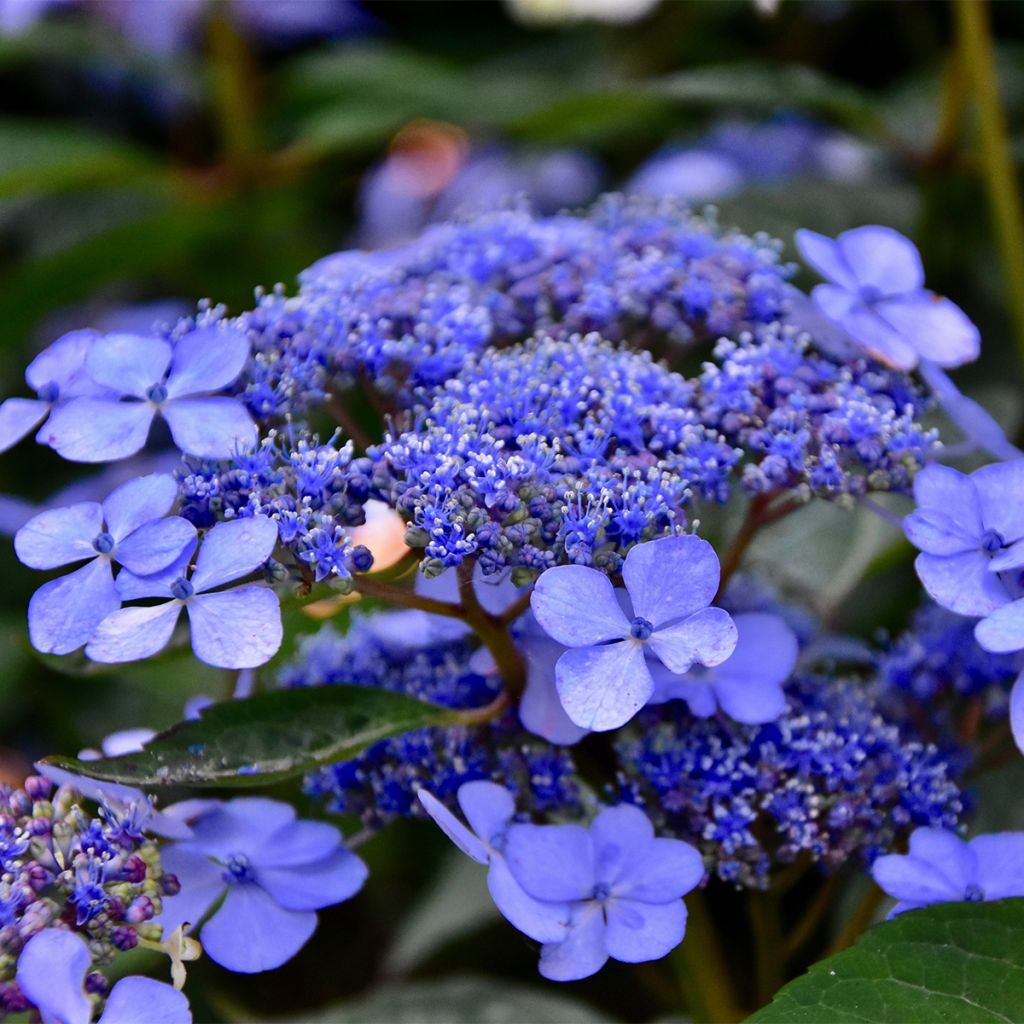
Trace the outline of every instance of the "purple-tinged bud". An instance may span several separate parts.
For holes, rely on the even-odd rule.
[[[15,982],[0,982],[0,1009],[7,1013],[21,1013],[30,1009],[31,1005]]]
[[[167,873],[162,876],[160,883],[161,889],[164,895],[169,896],[177,895],[181,890],[181,885],[179,880],[175,874]]]
[[[22,937],[18,929],[13,924],[0,929],[0,952],[4,955],[15,957],[20,951],[23,945]]]
[[[119,874],[120,879],[132,883],[140,883],[146,878],[147,866],[144,860],[136,854],[134,854],[126,860]]]
[[[85,988],[86,992],[92,995],[105,995],[107,991],[109,983],[103,974],[99,972],[91,972],[86,976],[85,983]]]
[[[43,776],[34,775],[27,778],[24,783],[25,793],[34,801],[47,800],[54,789],[52,781]]]
[[[113,945],[122,952],[130,950],[136,947],[139,939],[138,934],[133,928],[127,927],[117,927],[112,930],[110,938]]]
[[[21,874],[23,879],[30,888],[33,893],[40,893],[50,882],[50,872],[41,864],[37,862],[31,862],[22,868]]]
[[[8,803],[13,814],[20,817],[26,816],[32,813],[33,802],[29,796],[22,790],[16,790],[9,796]]]
[[[26,830],[31,836],[38,837],[49,835],[52,829],[52,823],[49,819],[43,818],[32,818],[26,825]]]
[[[145,896],[139,896],[131,904],[124,916],[124,920],[130,924],[140,924],[151,919],[155,913],[155,907],[151,900]]]

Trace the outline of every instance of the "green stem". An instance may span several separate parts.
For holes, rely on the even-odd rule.
[[[1008,134],[1006,116],[1000,95],[996,69],[996,57],[986,0],[954,0],[958,40],[966,67],[978,113],[982,168],[1000,251],[1007,302],[1014,323],[1019,357],[1024,361],[1024,218]]]
[[[695,1024],[729,1024],[743,1019],[745,1015],[734,999],[734,984],[730,976],[720,942],[707,907],[705,893],[692,891],[685,899],[688,912],[686,935],[682,943],[670,955],[670,961],[680,986],[687,1009]]]
[[[215,110],[218,120],[225,166],[231,171],[244,173],[260,150],[257,112],[253,102],[256,94],[255,67],[245,41],[226,15],[219,13],[210,19],[209,34]]]
[[[465,618],[465,611],[462,605],[425,597],[408,588],[398,586],[371,576],[357,576],[354,589],[361,594],[382,599],[401,607],[417,609],[433,614],[457,618]]]
[[[516,646],[506,625],[502,619],[487,612],[479,602],[473,584],[474,559],[466,559],[458,568],[460,602],[464,619],[471,627],[492,655],[507,692],[512,697],[518,698],[525,688],[526,676],[525,665],[520,651]]]

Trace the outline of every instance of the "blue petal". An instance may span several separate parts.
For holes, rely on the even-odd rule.
[[[51,569],[88,558],[94,558],[98,554],[92,542],[103,530],[103,519],[101,506],[91,501],[67,507],[47,510],[36,515],[19,530],[14,539],[15,552],[22,563],[35,569]]]
[[[151,404],[140,402],[122,402],[90,398],[77,398],[54,410],[40,434],[40,440],[54,448],[63,458],[73,461],[91,463],[117,460],[135,454],[145,445],[155,411]]]
[[[504,858],[500,855],[493,857],[487,879],[489,892],[502,915],[516,928],[535,941],[542,942],[559,942],[567,937],[571,910],[570,904],[537,900],[527,894],[515,880]]]
[[[872,874],[877,884],[890,896],[901,901],[923,904],[960,900],[963,896],[964,888],[953,886],[948,878],[933,865],[916,857],[889,854],[879,857],[872,866]]]
[[[170,473],[155,473],[133,479],[116,488],[102,503],[104,519],[109,533],[119,542],[144,524],[164,516],[170,511],[178,495],[178,484]]]
[[[1004,832],[977,836],[968,844],[976,859],[977,866],[975,880],[982,890],[986,900],[997,900],[1024,896],[1024,832]]]
[[[459,849],[466,855],[480,864],[487,864],[490,859],[490,852],[487,846],[475,835],[446,807],[425,789],[420,789],[417,794],[419,801],[427,813],[455,845]]]
[[[258,860],[265,846],[274,839],[275,834],[296,822],[296,812],[290,804],[261,797],[242,797],[230,801],[199,817],[193,824],[194,837],[192,845],[206,854],[223,860],[235,853],[241,853]]]
[[[236,399],[227,397],[209,397],[205,398],[181,398],[168,401],[161,410],[169,426],[174,442],[182,452],[196,457],[210,459],[225,459],[240,451],[250,449],[257,440],[256,426],[244,405]]]
[[[605,945],[609,955],[620,962],[635,963],[657,960],[665,956],[684,939],[687,915],[686,909],[681,898],[658,906],[626,899],[614,899],[607,905],[606,914]]]
[[[172,598],[170,587],[174,581],[187,575],[188,567],[195,549],[195,541],[189,543],[177,558],[163,570],[144,576],[138,576],[126,569],[121,570],[116,578],[116,585],[122,600],[126,601],[152,597]]]
[[[74,572],[45,584],[35,592],[29,602],[28,617],[30,638],[34,648],[43,653],[66,654],[79,648],[91,639],[103,621],[120,607],[121,601],[114,584],[110,563],[98,558]]]
[[[368,868],[357,855],[346,849],[338,849],[332,855],[319,861],[293,868],[258,868],[257,881],[281,907],[291,910],[316,910],[348,900],[361,889],[368,875]]]
[[[222,906],[202,929],[200,936],[205,952],[217,963],[229,970],[242,973],[256,973],[277,968],[295,956],[316,930],[317,918],[315,911],[293,911],[282,908],[258,884],[231,885]]]
[[[592,901],[574,906],[569,934],[565,940],[559,943],[549,943],[542,946],[539,971],[542,976],[554,981],[573,981],[589,977],[597,972],[607,962],[608,956],[605,946],[605,922],[601,907]]]
[[[1019,749],[1024,753],[1024,670],[1015,680],[1010,697],[1010,722],[1012,733]]]
[[[76,934],[61,929],[51,928],[37,933],[27,942],[18,959],[16,980],[23,993],[40,1011],[44,1024],[88,1024],[91,1018],[91,1004],[84,991],[84,979],[91,962],[91,956],[84,940]]]
[[[846,289],[853,290],[857,288],[857,280],[848,264],[842,251],[836,242],[819,233],[806,229],[800,229],[795,234],[794,238],[797,249],[802,259],[823,277],[834,282]]]
[[[567,647],[584,647],[629,635],[630,624],[617,602],[611,582],[603,573],[585,566],[567,565],[549,568],[539,577],[531,598],[531,607],[539,625],[553,639]]]
[[[916,348],[890,324],[865,305],[857,303],[838,321],[845,331],[865,350],[883,364],[905,371],[910,371],[917,366],[920,356]]]
[[[503,836],[515,813],[515,803],[510,791],[504,787],[492,782],[480,780],[465,783],[458,789],[458,802],[470,827],[485,843],[492,844],[499,837]]]
[[[827,321],[839,324],[853,311],[863,307],[856,293],[835,285],[818,285],[812,291],[812,304]],[[850,342],[852,351],[856,352],[856,345]]]
[[[183,925],[190,926],[190,931],[199,924],[215,902],[223,893],[227,885],[224,869],[197,850],[190,843],[165,845],[161,851],[161,863],[165,871],[176,876],[181,886],[179,894],[162,898],[162,913],[154,920],[163,926],[165,939],[172,931]]]
[[[235,381],[244,367],[250,352],[250,341],[239,329],[232,327],[208,326],[195,329],[176,341],[173,353],[171,369],[167,382],[167,394],[171,399],[220,391]]]
[[[192,1020],[188,999],[171,985],[144,977],[133,976],[121,979],[114,985],[98,1024],[191,1024]]]
[[[177,516],[152,521],[136,529],[117,546],[115,553],[116,560],[134,575],[143,576],[155,574],[177,562],[186,550],[190,553],[194,550],[197,534],[193,524]]]
[[[89,351],[99,336],[97,332],[87,329],[69,332],[58,339],[36,356],[28,365],[25,376],[28,383],[37,393],[48,385],[57,385],[60,398],[104,395],[110,392],[96,383],[85,372],[85,362]]]
[[[266,517],[256,516],[219,523],[205,536],[191,581],[197,593],[207,591],[252,573],[270,557],[277,542],[278,534],[276,523]]]
[[[589,899],[597,882],[594,847],[588,831],[577,825],[552,825],[514,824],[508,830],[504,854],[514,878],[529,895],[542,901],[559,902]]]
[[[910,836],[908,856],[919,862],[928,864],[942,875],[953,888],[962,891],[969,884],[976,881],[977,858],[970,846],[954,832],[946,829],[922,827],[915,830]],[[913,899],[913,896],[900,896],[904,899]]]
[[[85,367],[92,380],[120,394],[145,400],[148,388],[163,381],[171,360],[171,347],[168,342],[157,338],[126,334],[112,334],[97,339],[90,348],[85,361]]]
[[[994,611],[976,625],[974,633],[976,641],[986,650],[993,653],[1013,653],[1024,649],[1024,599],[1019,599]]]
[[[919,554],[914,564],[918,576],[929,595],[941,606],[960,615],[984,616],[1009,603],[1010,597],[996,575],[990,572],[988,556],[979,549],[947,556]]]
[[[973,473],[971,479],[977,491],[985,527],[999,532],[1007,543],[1012,543],[1024,537],[1024,458],[1013,461],[985,466]]]
[[[920,511],[940,513],[956,524],[958,529],[964,536],[979,538],[984,530],[981,502],[972,478],[964,475],[953,468],[934,463],[923,468],[914,479],[914,497]]]
[[[909,239],[889,227],[877,225],[867,225],[842,232],[836,240],[846,263],[851,269],[859,286],[868,285],[879,289],[883,294],[892,295],[921,289],[924,281],[924,271],[918,249]]]
[[[975,360],[980,353],[980,333],[975,325],[957,305],[950,300],[923,291],[916,294],[883,301],[875,307],[878,314],[915,348],[922,357],[942,367],[956,367]]]
[[[113,757],[140,751],[156,734],[153,729],[141,727],[121,730],[108,734],[102,741],[102,752],[104,757]]]
[[[649,641],[650,647],[661,661],[673,672],[681,673],[686,671],[695,663],[711,667],[722,663],[733,654],[737,641],[737,629],[730,615],[721,608],[704,608],[675,625],[659,630],[652,634]]]
[[[691,845],[681,840],[665,838],[655,838],[650,843],[642,860],[632,862],[629,874],[623,877],[616,889],[616,894],[631,899],[654,904],[665,903],[681,897],[698,886],[706,873],[700,853]]]
[[[240,586],[223,592],[194,595],[186,604],[191,628],[191,640],[194,653],[201,661],[217,667],[235,669],[250,668],[265,664],[279,649],[284,636],[279,601],[273,590],[263,585]]]
[[[720,577],[719,561],[710,543],[690,534],[667,537],[636,545],[627,555],[622,568],[622,576],[636,615],[645,619],[657,629],[671,622],[687,617],[704,608],[712,601],[718,589]]]
[[[20,441],[44,420],[51,408],[50,403],[33,399],[11,398],[0,404],[0,452],[6,451]]]
[[[909,541],[922,552],[932,555],[947,556],[977,550],[980,542],[980,533],[970,533],[951,514],[932,508],[921,508],[906,516],[903,521],[904,532]]]
[[[631,640],[603,646],[566,651],[556,664],[556,684],[560,700],[568,716],[576,725],[594,731],[607,731],[625,724],[647,703],[653,691],[653,682],[640,646]]]
[[[625,884],[632,872],[641,865],[654,839],[654,828],[646,814],[635,805],[621,804],[617,806],[604,808],[590,825],[590,833],[595,855],[595,873],[597,880],[617,889],[619,885]]]
[[[98,626],[86,648],[86,655],[94,661],[108,664],[128,662],[148,658],[160,651],[169,641],[179,617],[182,605],[180,601],[173,600],[156,606],[123,608],[107,615]]]
[[[587,734],[587,730],[576,725],[568,716],[562,706],[556,687],[555,665],[566,648],[545,636],[529,638],[523,645],[523,654],[526,660],[527,676],[525,688],[519,703],[519,717],[524,729],[553,743],[563,745],[574,744]]]
[[[256,867],[277,868],[293,868],[323,860],[335,853],[342,846],[342,836],[338,829],[324,822],[300,820],[288,822],[249,855]]]

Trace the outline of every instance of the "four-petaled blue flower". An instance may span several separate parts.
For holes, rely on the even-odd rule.
[[[43,1024],[91,1024],[93,1004],[85,990],[85,979],[93,962],[86,942],[76,933],[51,927],[33,935],[22,950],[17,965],[17,983],[26,997],[39,1011]],[[187,997],[170,985],[147,977],[129,976],[121,979],[113,986],[98,1024],[138,1024],[141,1020],[153,1024],[191,1024],[192,1018]]]
[[[537,621],[551,638],[571,649],[562,654],[556,665],[556,684],[562,705],[573,723],[598,732],[620,727],[649,701],[655,686],[644,652],[648,650],[674,674],[686,673],[694,663],[713,667],[729,658],[736,645],[736,626],[723,609],[708,607],[717,592],[720,576],[719,562],[710,544],[693,535],[678,535],[638,544],[627,555],[621,568],[630,610],[625,612],[608,577],[592,568],[576,565],[557,566],[542,573],[530,601]]]
[[[811,296],[824,314],[843,328],[851,338],[879,360],[898,369],[913,370],[922,360],[946,367],[955,367],[976,359],[981,349],[978,329],[955,302],[924,289],[924,271],[917,248],[907,238],[887,226],[868,225],[843,232],[834,240],[809,230],[798,230],[794,239],[802,258],[831,283],[815,286]]]
[[[236,450],[250,447],[256,439],[254,423],[241,400],[216,394],[234,382],[245,366],[250,350],[249,340],[237,329],[212,326],[195,329],[172,345],[160,338],[121,334],[107,335],[95,341],[86,355],[85,368],[92,381],[109,389],[113,397],[78,397],[54,410],[43,433],[45,441],[67,460],[83,462],[101,462],[124,458],[138,452],[145,444],[154,418],[158,413],[166,419],[176,446],[185,453],[202,458],[226,458]]]
[[[889,895],[898,901],[890,916],[939,902],[985,901],[1024,896],[1024,832],[1010,832],[981,835],[967,842],[951,831],[927,827],[915,829],[910,838],[909,854],[891,854],[878,857],[871,868],[877,884]]]
[[[29,605],[29,633],[34,648],[47,653],[67,654],[88,642],[103,619],[121,606],[121,599],[114,582],[112,561],[140,574],[152,574],[165,568],[195,541],[196,531],[190,523],[179,517],[164,518],[177,498],[177,482],[168,474],[155,474],[134,479],[113,491],[103,503],[85,502],[39,513],[20,529],[14,540],[17,555],[24,564],[37,569],[51,569],[90,558],[89,563],[60,578],[46,583],[34,593]]]
[[[553,981],[571,981],[595,974],[609,957],[629,964],[662,958],[684,939],[687,911],[681,898],[700,883],[705,870],[698,850],[681,840],[655,837],[653,825],[639,808],[625,804],[603,809],[587,829],[577,825],[552,825],[514,824],[509,827],[504,850],[513,877],[528,895],[540,901],[569,905],[568,934],[563,941],[547,943],[541,949],[540,973]]]
[[[277,541],[277,524],[262,516],[217,523],[205,536],[191,577],[185,574],[195,547],[192,543],[167,569],[144,577],[123,569],[115,581],[122,601],[163,596],[172,600],[154,606],[122,608],[104,617],[86,648],[87,655],[97,662],[118,663],[151,657],[168,643],[183,607],[188,611],[193,651],[201,661],[222,668],[250,668],[267,662],[279,648],[282,637],[280,607],[274,591],[264,584],[248,584],[217,592],[213,589],[251,574],[270,558]]]
[[[162,849],[162,865],[181,882],[181,893],[164,899],[162,914],[157,919],[167,934],[183,924],[198,928],[204,949],[212,959],[231,971],[253,973],[274,969],[292,958],[315,932],[318,910],[345,901],[360,890],[368,874],[362,859],[344,847],[339,831],[326,823],[298,820],[291,805],[263,798],[241,798],[219,805],[192,822],[193,839]],[[222,896],[223,900],[205,923],[206,916]]]
[[[655,704],[678,698],[686,701],[692,713],[698,717],[710,717],[720,708],[733,719],[745,724],[758,724],[774,721],[785,709],[786,703],[782,685],[792,675],[799,653],[797,637],[782,618],[768,613],[753,612],[734,615],[738,636],[736,647],[730,658],[712,668],[697,667],[682,675],[676,675],[659,663],[650,666],[656,687],[649,703]]]

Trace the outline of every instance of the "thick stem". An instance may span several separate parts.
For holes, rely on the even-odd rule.
[[[463,619],[467,622],[490,652],[510,696],[518,698],[525,688],[526,674],[523,658],[502,619],[487,612],[479,602],[473,584],[474,561],[468,558],[458,568],[460,599]]]
[[[783,501],[773,507],[771,503],[777,492],[771,492],[755,496],[751,501],[739,530],[721,561],[719,596],[724,592],[729,581],[739,567],[748,548],[760,529],[783,518],[804,503],[798,500]]]
[[[422,596],[407,588],[400,587],[372,576],[356,576],[354,590],[366,596],[376,597],[402,607],[418,609],[433,614],[457,618],[465,618],[465,610],[461,604],[456,604]]]

